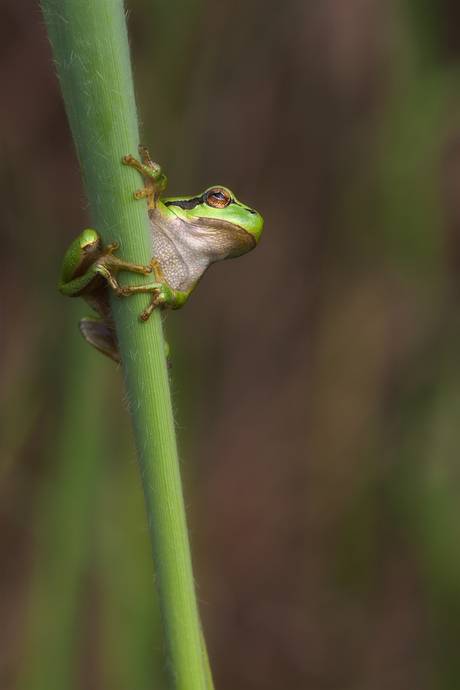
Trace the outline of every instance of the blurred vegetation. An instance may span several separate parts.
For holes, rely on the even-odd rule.
[[[451,0],[325,0],[309,2],[178,0],[167,3],[131,0],[129,18],[133,64],[144,142],[158,142],[154,155],[168,174],[168,195],[195,194],[213,184],[225,184],[266,218],[265,234],[256,253],[212,268],[183,312],[165,317],[174,366],[171,372],[198,587],[216,688],[227,689],[455,690],[460,687],[459,424],[460,129],[460,10]],[[32,0],[6,1],[1,6],[0,209],[1,244],[0,445],[1,649],[0,688],[161,688],[168,687],[143,501],[120,371],[80,339],[76,326],[86,307],[60,297],[56,288],[62,257],[69,243],[90,221],[40,14]],[[78,467],[73,458],[84,449],[85,463]]]

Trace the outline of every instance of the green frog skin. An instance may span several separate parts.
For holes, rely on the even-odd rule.
[[[145,178],[145,187],[133,193],[137,199],[147,197],[151,237],[154,256],[149,267],[120,260],[113,253],[120,245],[117,241],[103,249],[100,238],[94,230],[86,230],[71,244],[64,258],[59,286],[61,293],[73,297],[82,296],[96,312],[100,318],[83,318],[79,325],[80,330],[87,341],[117,362],[120,360],[107,286],[111,288],[118,298],[140,292],[151,293],[150,303],[139,316],[145,322],[156,307],[174,309],[182,307],[209,266],[217,261],[233,258],[249,252],[258,244],[263,226],[263,219],[256,211],[240,203],[228,188],[216,186],[195,197],[160,199],[167,181],[160,167],[152,161],[146,148],[141,144],[138,148],[144,159],[142,163],[129,154],[123,156],[123,162],[137,169]],[[155,282],[132,286],[118,286],[117,273],[124,270],[145,274],[155,274]]]

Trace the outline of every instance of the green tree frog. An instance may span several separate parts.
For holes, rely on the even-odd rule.
[[[134,193],[136,199],[147,197],[151,238],[154,255],[148,267],[118,259],[113,253],[120,246],[117,241],[103,249],[100,238],[94,230],[87,229],[71,244],[64,258],[59,286],[61,293],[73,297],[82,296],[97,313],[99,318],[84,317],[79,324],[80,331],[88,342],[116,361],[120,360],[107,285],[111,288],[118,298],[140,292],[151,292],[151,301],[140,315],[143,322],[147,320],[156,307],[178,309],[183,306],[208,267],[214,262],[239,256],[253,249],[259,241],[263,226],[263,219],[256,211],[240,203],[228,188],[216,186],[195,197],[160,199],[166,185],[166,179],[160,167],[152,161],[146,148],[140,144],[139,151],[143,157],[143,164],[127,153],[122,162],[135,168],[146,178],[145,187]],[[140,285],[119,287],[117,273],[125,270],[148,275],[154,272],[155,282]]]

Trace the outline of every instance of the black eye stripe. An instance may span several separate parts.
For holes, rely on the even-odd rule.
[[[166,206],[177,206],[185,210],[192,210],[201,204],[205,203],[206,193],[202,195],[191,199],[181,200],[165,201],[164,204]],[[243,208],[247,211],[252,214],[256,213],[254,210],[244,206],[232,198],[229,205],[231,204],[235,204]]]
[[[167,201],[163,203],[166,206],[177,206],[185,210],[192,210],[205,201],[205,193],[199,197],[191,198],[193,199]]]

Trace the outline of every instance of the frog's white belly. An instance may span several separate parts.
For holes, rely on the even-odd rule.
[[[188,223],[178,218],[166,220],[156,209],[149,212],[150,228],[153,251],[153,255],[159,263],[167,282],[172,289],[187,292],[191,289],[213,261],[217,260],[210,251],[209,240],[197,225],[193,223]]]

